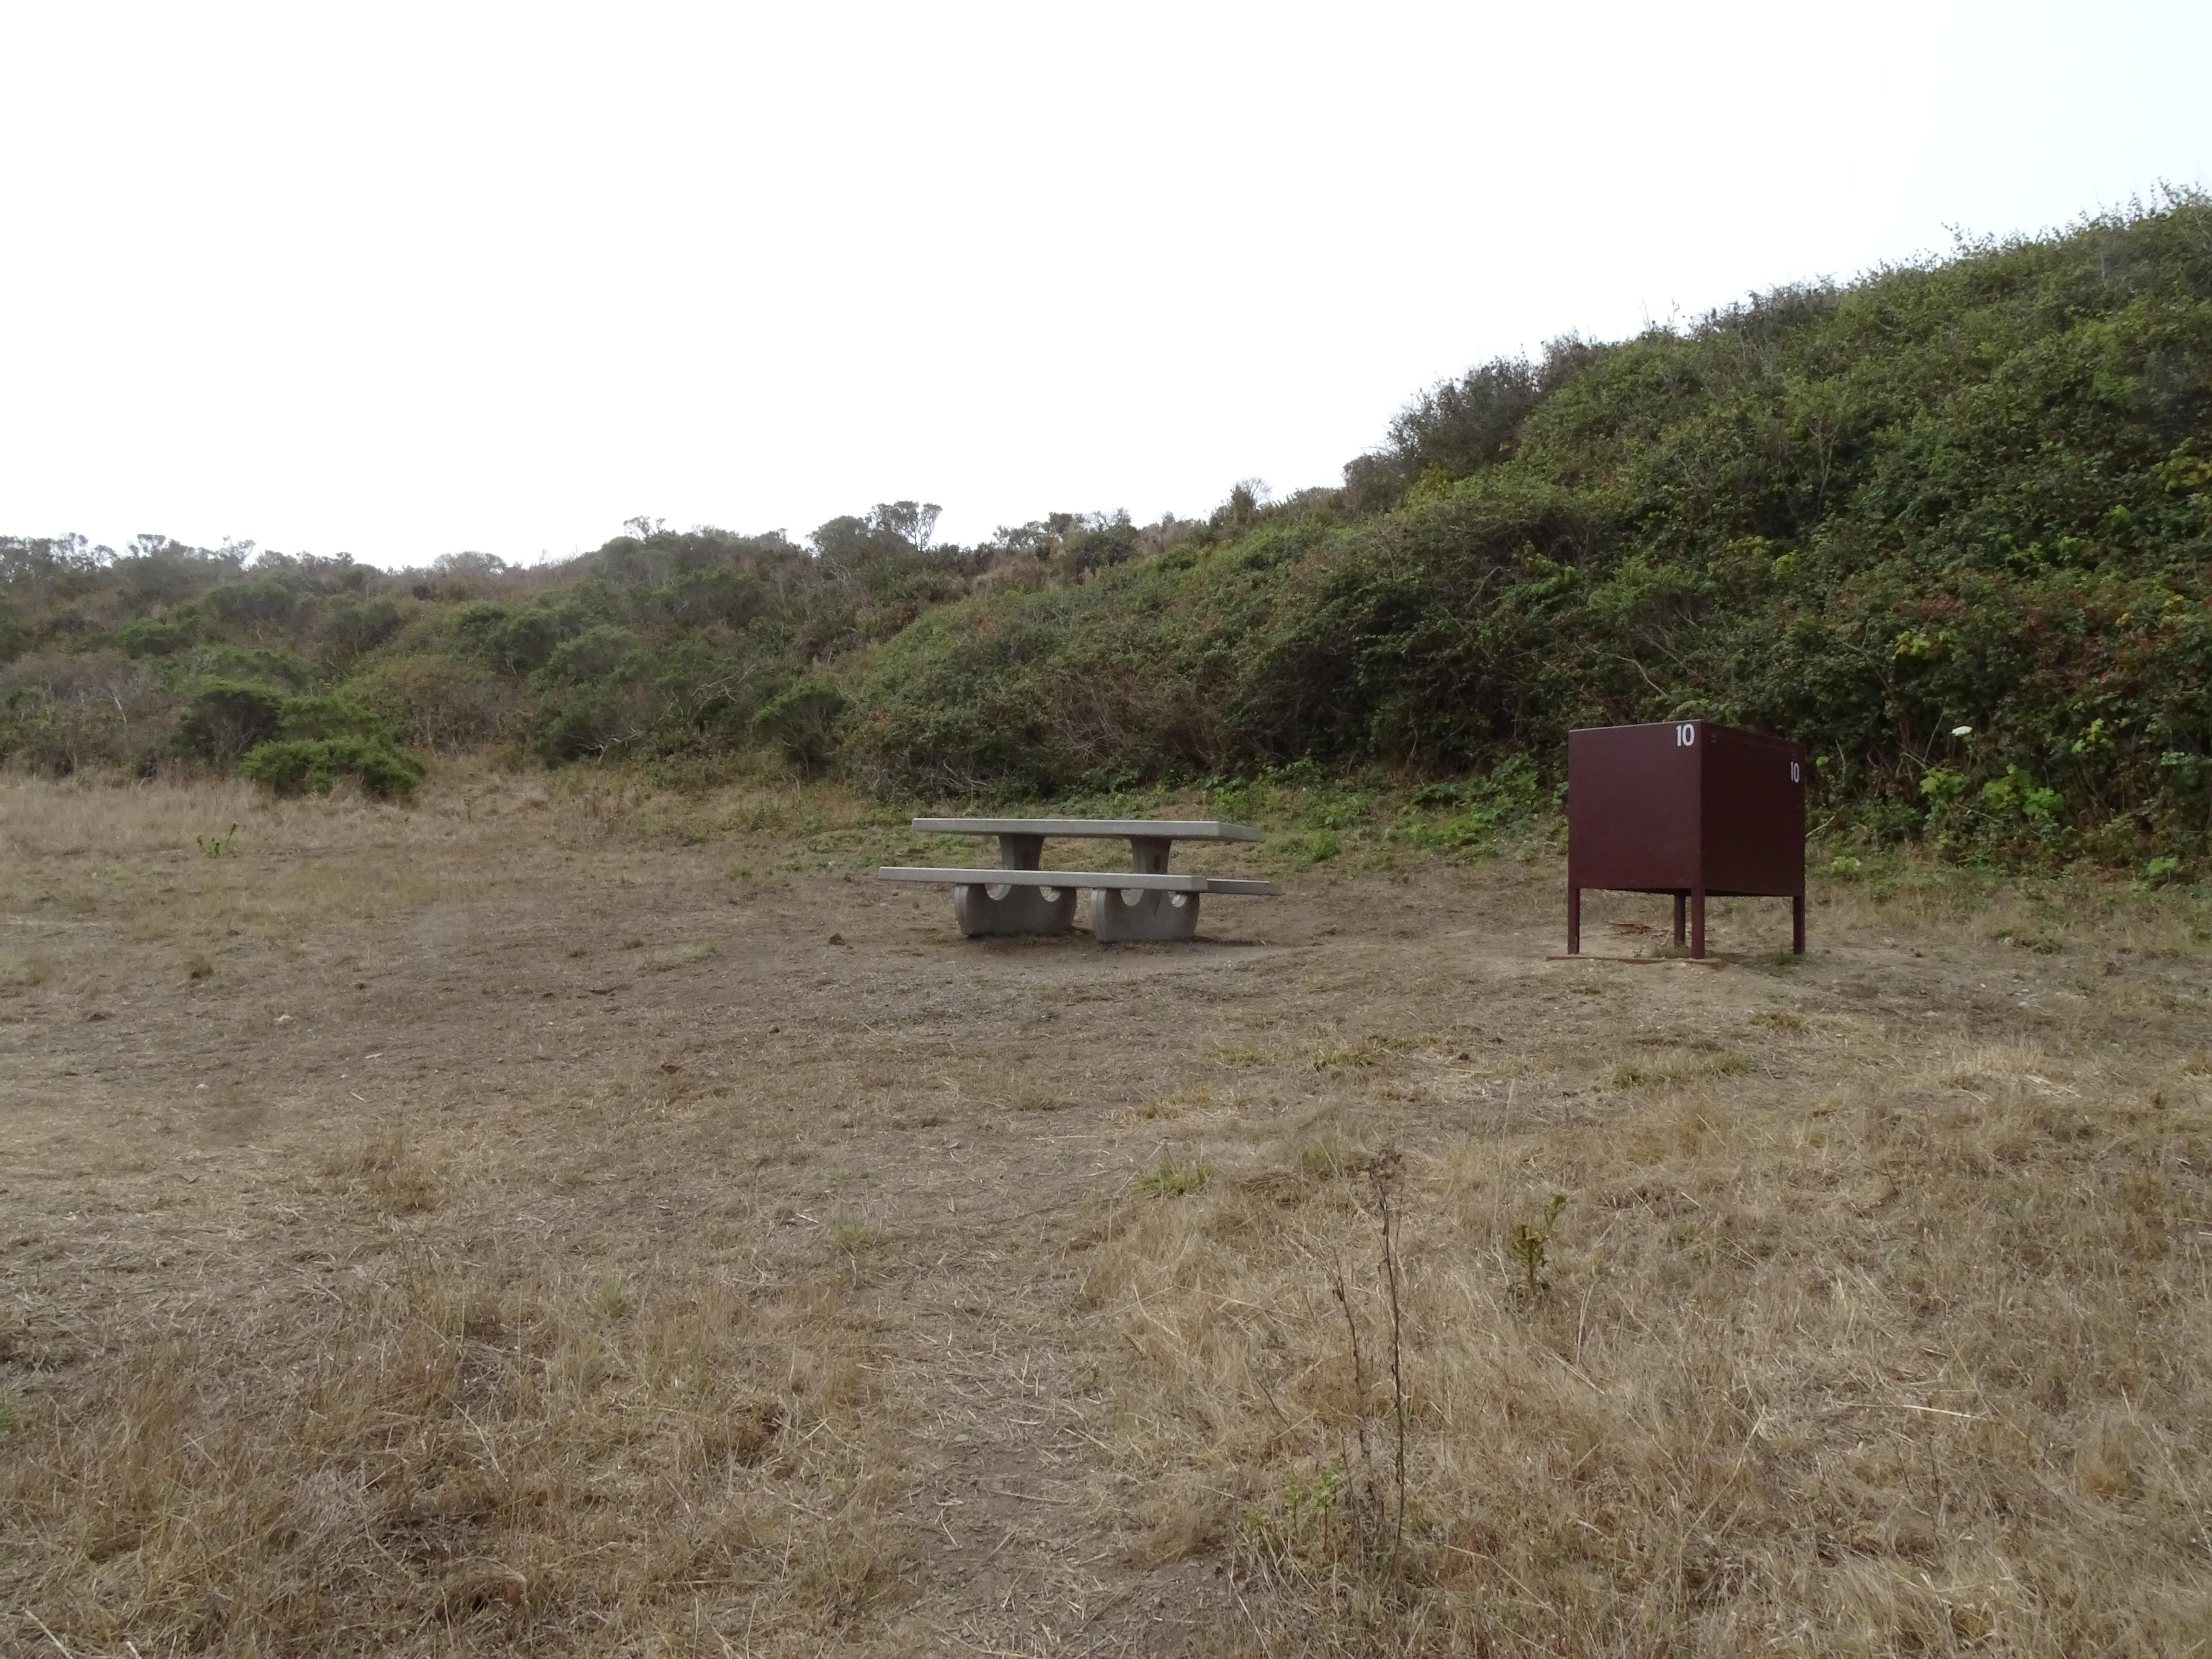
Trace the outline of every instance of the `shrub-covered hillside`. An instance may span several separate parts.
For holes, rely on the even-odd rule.
[[[0,758],[55,774],[100,766],[147,775],[167,768],[228,769],[268,743],[348,741],[419,750],[491,749],[550,763],[627,758],[652,764],[672,781],[713,777],[757,750],[810,769],[833,762],[846,701],[831,672],[932,608],[997,580],[1053,582],[1152,551],[1194,526],[1134,526],[1123,516],[1056,514],[972,550],[932,544],[936,507],[901,501],[823,526],[804,547],[781,536],[746,537],[709,528],[677,533],[645,520],[597,551],[560,565],[517,569],[480,554],[451,555],[428,570],[387,574],[349,560],[255,551],[250,544],[210,551],[147,535],[120,553],[76,539],[0,538]],[[325,750],[319,767],[264,761],[248,773],[326,787],[333,775],[377,778]]]
[[[647,525],[569,564],[518,571],[465,554],[397,577],[336,561],[185,549],[149,538],[120,555],[70,542],[0,542],[0,745],[17,765],[222,766],[266,741],[501,748],[555,763],[623,755],[699,777],[763,749],[800,767],[842,766],[878,791],[1019,794],[1259,769],[1296,759],[1449,774],[1513,757],[1550,768],[1572,725],[1699,714],[1799,736],[1819,756],[1826,815],[1883,836],[1927,833],[1954,850],[2138,861],[2206,851],[2212,805],[2212,200],[2183,193],[2155,208],[1837,285],[1795,288],[1620,343],[1556,343],[1538,363],[1501,360],[1417,398],[1343,484],[1270,506],[1243,485],[1204,523],[1058,514],[969,550],[932,545],[932,509],[901,502],[822,527],[808,544]],[[249,732],[210,731],[206,700],[246,686],[270,698]]]
[[[1381,452],[1351,465],[1343,492],[1272,513],[1233,541],[1183,548],[1077,588],[981,596],[920,619],[860,668],[850,761],[880,784],[1048,790],[1089,777],[1237,769],[1296,757],[1478,768],[1504,749],[1555,758],[1571,726],[1698,714],[1798,736],[1815,751],[1830,805],[1888,833],[1928,828],[1953,844],[2133,858],[2147,849],[2202,849],[2212,795],[2212,202],[2184,197],[2162,210],[1833,286],[1771,293],[1686,328],[1603,346],[1563,341],[1539,363],[1496,362],[1416,402]]]

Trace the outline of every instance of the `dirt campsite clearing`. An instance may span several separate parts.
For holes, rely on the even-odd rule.
[[[1808,957],[1788,959],[1786,905],[1717,904],[1709,964],[1656,960],[1665,902],[1591,896],[1583,961],[1562,961],[1562,860],[1542,839],[1472,862],[1349,837],[1335,858],[1291,869],[1262,849],[1200,848],[1197,868],[1283,879],[1286,897],[1210,908],[1195,945],[960,939],[942,896],[869,879],[915,848],[902,821],[824,787],[669,798],[491,772],[454,772],[406,811],[343,799],[270,805],[235,787],[0,783],[0,1644],[20,1654],[404,1654],[2184,1653],[2212,1642],[2212,932],[2200,896],[2095,880],[1996,880],[1915,866],[1816,885]]]

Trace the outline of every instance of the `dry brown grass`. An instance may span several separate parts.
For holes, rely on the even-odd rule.
[[[1725,965],[1559,963],[1553,857],[1309,875],[1277,906],[1220,907],[1195,951],[958,941],[933,901],[856,879],[905,833],[836,791],[756,788],[676,800],[588,775],[548,780],[453,769],[409,814],[349,799],[271,806],[231,789],[0,784],[0,1644],[80,1655],[261,1652],[2183,1653],[2212,1641],[2208,916],[2195,896],[1918,871],[1822,889],[1806,964],[1775,962],[1771,907],[1715,907]],[[1532,1296],[1516,1230],[1543,1227],[1559,1194]],[[1598,899],[1591,921],[1652,922],[1634,901]]]
[[[338,1280],[319,1317],[295,1307],[268,1321],[133,1332],[133,1355],[104,1380],[102,1412],[22,1424],[5,1485],[11,1515],[43,1533],[37,1566],[9,1584],[12,1595],[82,1650],[121,1650],[126,1642],[193,1651],[319,1650],[331,1644],[470,1652],[492,1644],[605,1650],[668,1624],[670,1608],[710,1585],[719,1610],[737,1595],[763,1618],[809,1627],[865,1604],[877,1564],[868,1548],[878,1495],[858,1409],[864,1401],[831,1305],[819,1295],[749,1302],[710,1279],[682,1273],[641,1286],[635,1301],[555,1271],[509,1279],[423,1250],[407,1252],[387,1282]]]
[[[1382,1646],[1585,1651],[2184,1652],[2212,1633],[2208,1583],[2203,1180],[2212,1123],[2202,1103],[2151,1104],[2132,1080],[2106,1082],[2090,1107],[2017,1091],[1996,1100],[1893,1102],[1874,1063],[1792,1090],[1729,1080],[1610,1113],[1603,1125],[1447,1142],[1411,1166],[1400,1197],[1407,1395],[1414,1426],[1408,1554],[1389,1572],[1360,1553],[1351,1483],[1366,1476],[1357,1429],[1387,1423],[1390,1387],[1373,1366],[1356,1393],[1348,1340],[1328,1304],[1334,1264],[1352,1263],[1354,1297],[1370,1348],[1390,1330],[1373,1197],[1310,1158],[1146,1212],[1104,1252],[1090,1288],[1147,1362],[1125,1385],[1125,1455],[1176,1486],[1275,1595],[1253,1642],[1272,1651]],[[1505,1240],[1556,1191],[1567,1194],[1540,1297],[1520,1297]]]

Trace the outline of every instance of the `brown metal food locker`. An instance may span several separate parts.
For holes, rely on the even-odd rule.
[[[1787,896],[1792,900],[1793,951],[1805,949],[1805,750],[1796,743],[1699,720],[1573,730],[1569,738],[1568,952],[1579,953],[1581,896],[1584,887],[1673,895],[1675,942],[1682,943],[1686,908],[1691,956],[1705,956],[1705,900],[1710,896]]]

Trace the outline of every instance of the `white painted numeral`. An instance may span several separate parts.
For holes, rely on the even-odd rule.
[[[1686,723],[1676,726],[1675,735],[1678,747],[1687,747],[1693,746],[1695,739],[1695,726],[1692,724]]]
[[[1790,776],[1793,783],[1802,782],[1801,771],[1801,765],[1799,762],[1793,760],[1790,763]]]

